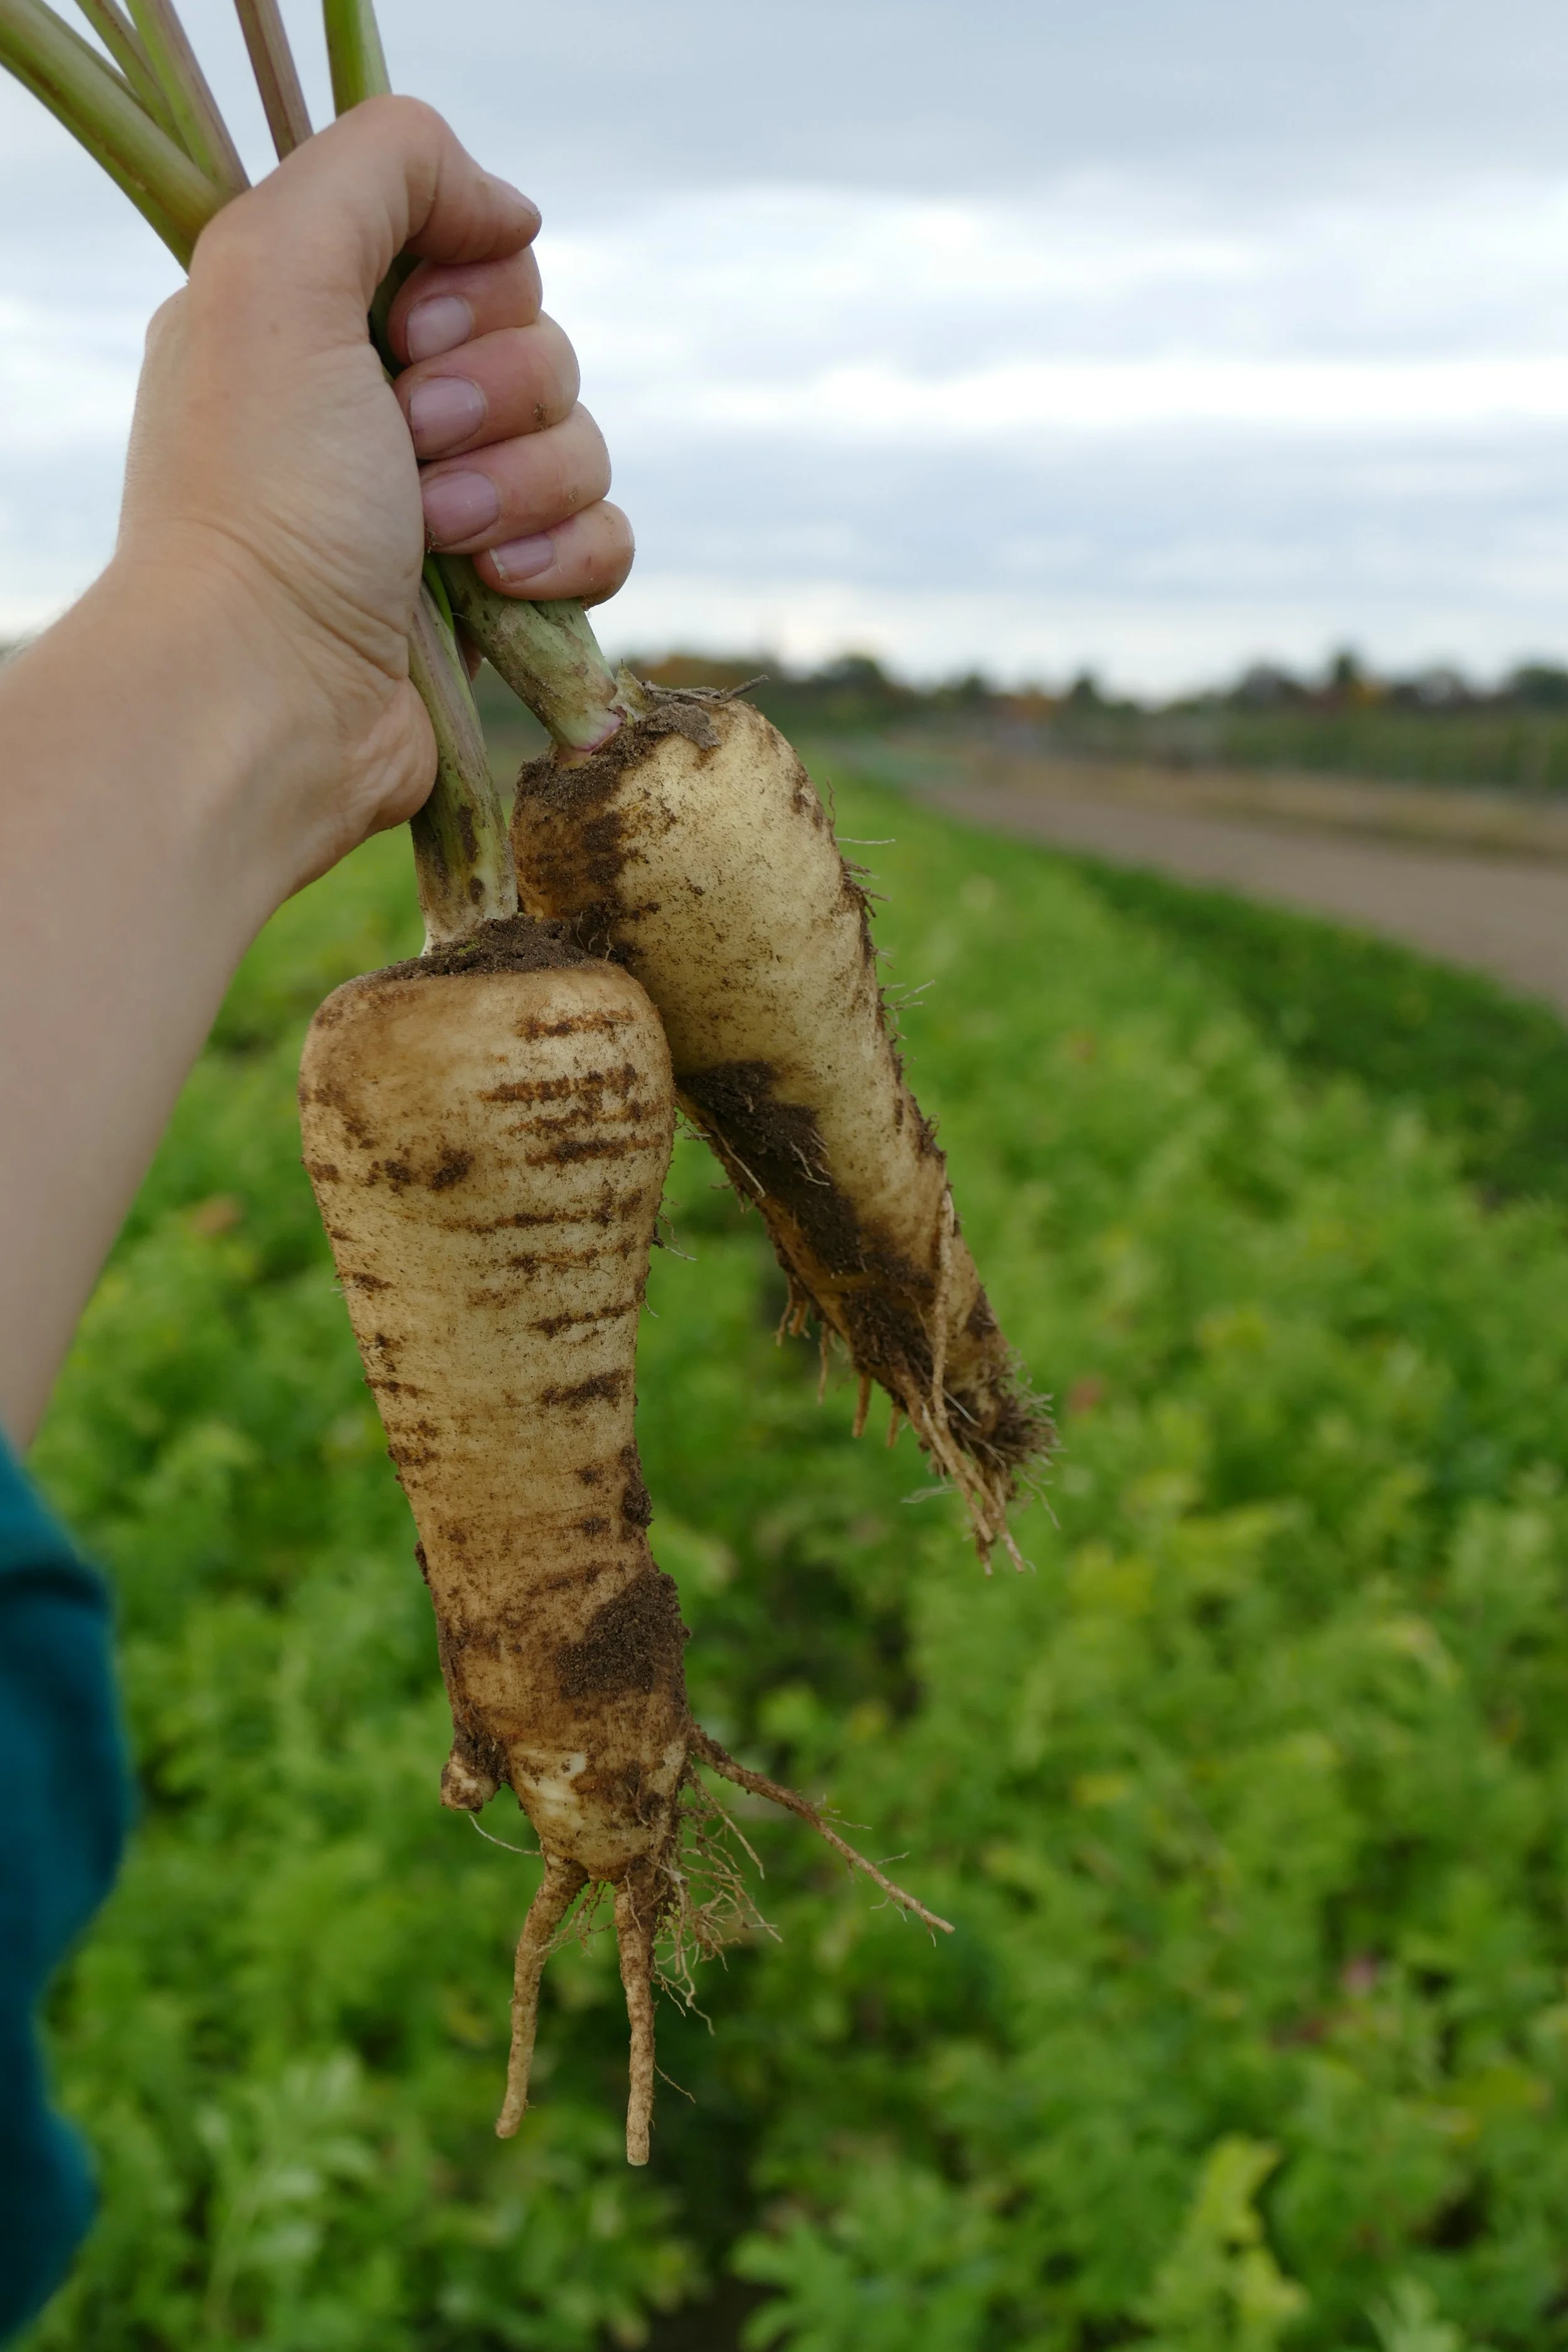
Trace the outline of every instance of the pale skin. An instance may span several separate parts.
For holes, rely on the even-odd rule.
[[[622,584],[633,558],[629,524],[605,499],[610,471],[601,436],[577,400],[577,366],[567,338],[541,313],[533,205],[474,163],[437,116],[415,101],[389,98],[358,108],[222,213],[200,239],[188,286],[154,320],[137,408],[119,542],[110,567],[77,606],[0,675],[0,1424],[16,1445],[32,1437],[81,1310],[239,957],[275,907],[373,833],[407,819],[428,793],[436,763],[429,721],[407,678],[405,632],[426,541],[472,554],[489,584],[514,596],[600,600]],[[408,367],[390,387],[364,333],[367,306],[395,256],[406,248],[421,257],[391,316],[392,344]]]

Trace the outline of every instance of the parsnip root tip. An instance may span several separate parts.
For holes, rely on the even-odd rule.
[[[586,1882],[586,1873],[574,1864],[552,1858],[527,1915],[516,1951],[511,2013],[511,2034],[505,2099],[495,2126],[497,2137],[509,2138],[516,2134],[527,2107],[529,2084],[536,2035],[541,1978],[557,1931]]]
[[[651,1864],[634,1864],[615,1889],[615,1917],[620,1969],[630,2029],[629,2083],[626,2133],[626,2158],[629,2165],[640,2167],[648,2163],[656,2069],[653,1979],[655,1933],[660,1906],[655,1871]]]

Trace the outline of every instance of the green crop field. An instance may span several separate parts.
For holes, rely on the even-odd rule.
[[[1558,1031],[1402,958],[1358,977],[1313,926],[1266,935],[1129,897],[1045,854],[966,834],[838,779],[838,819],[875,871],[914,1084],[941,1121],[967,1225],[1005,1325],[1061,1410],[1065,1444],[1047,1494],[1019,1517],[1033,1572],[984,1577],[909,1441],[850,1440],[852,1389],[773,1336],[784,1289],[764,1244],[695,1145],[679,1148],[643,1342],[641,1432],[659,1559],[681,1581],[694,1706],[730,1748],[837,1806],[959,1930],[937,1946],[879,1906],[796,1823],[746,1814],[772,1925],[704,1973],[699,2015],[664,2004],[655,2161],[637,2175],[620,2158],[626,2029],[605,1940],[552,1962],[533,2109],[516,2143],[495,2141],[513,1937],[538,1867],[436,1803],[447,1733],[426,1594],[299,1160],[291,1083],[303,1022],[331,984],[415,944],[405,845],[386,839],[282,912],[249,959],[95,1302],[36,1459],[46,1484],[116,1581],[145,1814],[127,1877],[54,2004],[58,2081],[101,2153],[105,2210],[79,2275],[30,2340],[35,2352],[458,2352],[781,2345],[795,2352],[1542,2352],[1568,2342],[1568,1233],[1551,1171]],[[1488,1161],[1485,1067],[1501,1055],[1510,1161]],[[1272,1004],[1269,956],[1284,957],[1299,1019],[1254,1023]],[[517,1847],[527,1823],[502,1800],[484,1827]]]

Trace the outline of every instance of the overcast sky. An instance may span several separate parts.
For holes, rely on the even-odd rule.
[[[1086,663],[1131,686],[1166,689],[1267,657],[1310,665],[1347,640],[1385,666],[1452,661],[1485,676],[1522,656],[1568,657],[1568,26],[1548,0],[1126,0],[1077,1],[796,0],[788,9],[741,0],[383,0],[394,79],[439,103],[479,153],[542,203],[547,301],[574,335],[639,538],[638,570],[603,623],[617,649],[695,645],[812,658],[854,646],[929,676],[973,667],[1057,681]],[[0,633],[34,626],[83,585],[108,551],[142,325],[174,277],[147,231],[28,98],[0,90]],[[226,0],[189,0],[187,16],[256,170],[267,156]],[[315,8],[286,4],[321,114]]]

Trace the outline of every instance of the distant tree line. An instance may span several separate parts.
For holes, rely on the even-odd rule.
[[[1433,666],[1403,677],[1379,677],[1351,649],[1342,649],[1313,677],[1270,663],[1252,664],[1231,684],[1162,701],[1114,695],[1087,670],[1061,688],[1003,688],[974,671],[925,688],[900,679],[869,654],[847,654],[815,669],[793,668],[769,656],[727,659],[682,652],[632,665],[653,682],[668,687],[748,688],[751,697],[788,732],[829,734],[916,728],[961,731],[1049,756],[1361,774],[1393,780],[1552,792],[1568,790],[1568,667],[1536,659],[1518,665],[1495,685],[1482,687],[1451,666]]]

